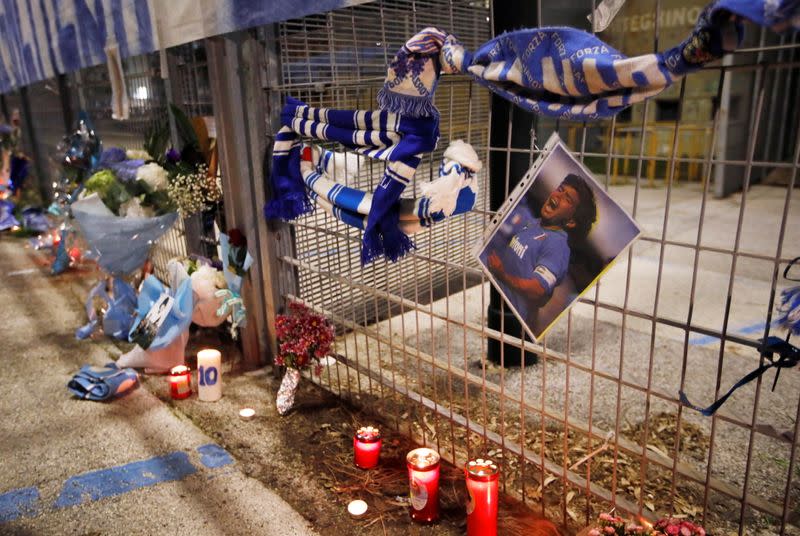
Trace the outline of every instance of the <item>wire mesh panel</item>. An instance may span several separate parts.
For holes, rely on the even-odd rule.
[[[442,76],[434,101],[442,116],[438,150],[425,158],[415,177],[413,195],[422,181],[433,179],[443,150],[455,138],[471,142],[484,162],[477,209],[415,235],[417,249],[396,264],[381,261],[359,266],[360,233],[319,211],[292,224],[296,250],[280,260],[296,275],[298,287],[282,289],[286,300],[299,300],[328,315],[341,329],[335,364],[313,379],[328,390],[378,411],[399,430],[438,449],[445,458],[459,465],[472,456],[500,459],[504,489],[575,531],[612,507],[649,519],[669,515],[695,518],[716,534],[800,533],[796,455],[800,379],[785,372],[774,393],[759,380],[741,389],[714,417],[707,418],[680,405],[678,391],[686,391],[693,400],[709,403],[760,362],[757,341],[775,331],[771,325],[777,294],[788,284],[779,277],[798,244],[800,211],[789,209],[797,201],[800,52],[797,35],[778,37],[755,29],[740,52],[689,77],[665,93],[610,120],[589,124],[542,120],[516,108],[507,117],[507,133],[534,122],[523,142],[508,134],[501,144],[489,133],[496,111],[487,92],[462,76]],[[539,154],[538,144],[556,130],[603,186],[640,224],[645,234],[538,344],[523,341],[521,334],[488,327],[490,285],[469,252],[493,215],[487,194],[490,184],[503,184],[507,194],[520,177],[487,172],[492,159],[521,157],[531,164]],[[362,5],[279,24],[277,42],[282,66],[282,85],[268,89],[321,107],[373,109],[390,58],[406,39],[426,26],[439,26],[457,35],[471,51],[491,37],[491,6],[480,2],[393,1]],[[664,49],[684,39],[703,2],[663,1],[628,3],[603,38],[630,55]],[[590,2],[537,3],[540,24],[585,27]],[[487,356],[490,341],[500,341],[499,348],[521,347],[539,354],[538,363],[516,368],[496,366]],[[374,191],[384,164],[371,160],[348,185]]]

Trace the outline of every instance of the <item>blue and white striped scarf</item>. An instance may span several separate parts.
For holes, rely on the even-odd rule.
[[[404,234],[410,235],[452,216],[471,211],[477,198],[478,182],[475,173],[480,170],[481,164],[471,146],[456,139],[445,152],[439,168],[439,176],[436,180],[421,184],[422,196],[415,199],[399,199],[399,227]],[[357,164],[352,163],[344,170],[336,157],[342,154],[315,148],[313,160],[300,162],[301,172],[311,198],[334,217],[347,224],[360,229],[366,228],[374,197],[369,193],[342,184],[330,177],[354,176],[358,171]]]
[[[300,135],[320,140],[336,141],[359,154],[388,162],[384,175],[373,197],[363,238],[361,257],[363,265],[383,255],[395,262],[413,247],[413,243],[399,228],[399,213],[397,203],[402,192],[412,179],[423,154],[434,150],[438,139],[438,117],[415,118],[385,111],[343,110],[310,107],[299,100],[289,98],[281,114],[282,127],[276,136],[273,153],[273,166],[271,179],[273,200],[265,206],[265,215],[269,218],[293,219],[313,211],[300,170]]]
[[[426,28],[406,42],[389,66],[385,83],[378,96],[380,108],[417,117],[438,115],[432,100],[440,73],[449,74],[465,73],[493,92],[527,110],[550,117],[581,121],[613,116],[629,106],[658,94],[686,75],[736,49],[743,38],[742,18],[780,31],[792,27],[800,30],[800,0],[718,0],[703,10],[692,33],[680,44],[664,52],[633,57],[627,57],[593,35],[577,29],[550,27],[518,30],[498,36],[482,46],[474,53],[467,51],[455,36],[436,28]]]

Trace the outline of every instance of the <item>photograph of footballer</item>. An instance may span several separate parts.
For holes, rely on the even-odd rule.
[[[595,180],[591,172],[575,159],[557,135],[553,134],[536,162],[509,197],[494,225],[490,226],[474,253],[492,282],[535,341],[541,338],[555,322],[613,263],[641,234],[640,228],[621,206],[612,199]]]

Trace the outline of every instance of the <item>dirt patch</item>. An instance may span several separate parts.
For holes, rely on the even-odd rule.
[[[202,330],[193,336],[186,355],[193,356],[198,348],[210,345],[224,348],[228,369],[223,375],[224,397],[217,403],[202,403],[194,397],[180,401],[170,400],[166,378],[162,376],[146,376],[143,383],[163,401],[191,420],[233,455],[245,474],[262,482],[279,494],[324,534],[392,535],[464,535],[466,494],[461,469],[443,461],[440,484],[441,519],[436,525],[422,526],[410,521],[408,513],[408,480],[405,462],[406,453],[417,446],[404,435],[394,431],[374,413],[363,411],[307,380],[302,380],[295,408],[286,416],[280,417],[274,408],[274,399],[281,381],[266,369],[252,374],[240,373],[238,352],[213,331]],[[357,427],[366,424],[380,425],[384,438],[380,467],[371,471],[362,471],[353,465],[352,434]],[[510,498],[502,498],[500,517],[500,534],[529,534],[532,527],[542,527],[541,516]],[[364,499],[370,508],[364,519],[352,520],[347,512],[347,504],[354,499]],[[238,410],[246,406],[256,409],[256,417],[246,422],[238,418]]]

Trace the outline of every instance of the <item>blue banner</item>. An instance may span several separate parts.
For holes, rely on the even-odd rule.
[[[0,0],[0,94],[57,75],[106,62],[105,47],[117,44],[122,58],[138,55],[212,36],[327,11],[361,2],[350,0],[273,0],[267,3],[248,0],[172,0],[168,2],[155,0]]]

